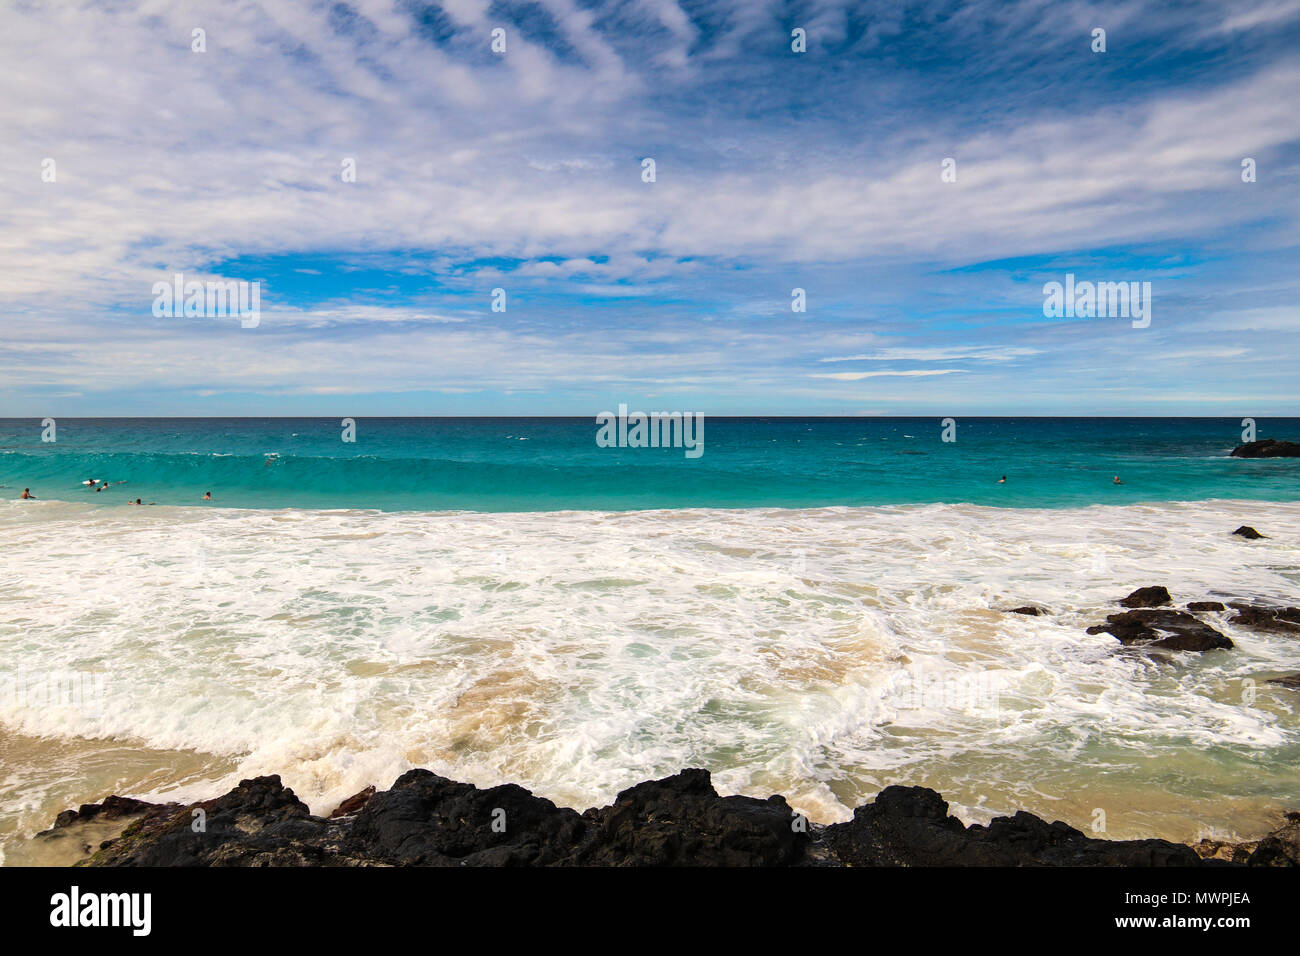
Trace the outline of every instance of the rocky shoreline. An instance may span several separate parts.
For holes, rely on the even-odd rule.
[[[577,813],[511,784],[481,789],[422,770],[409,770],[383,792],[370,788],[345,801],[329,817],[317,816],[275,775],[248,779],[222,797],[192,804],[152,804],[116,796],[60,814],[53,828],[35,836],[37,840],[82,841],[83,865],[102,867],[139,866],[1058,866],[1300,866],[1300,813],[1287,814],[1286,822],[1261,840],[1242,845],[1205,840],[1193,847],[1158,839],[1115,841],[1091,838],[1062,822],[1049,823],[1025,811],[969,827],[948,813],[948,804],[933,789],[889,786],[870,803],[860,806],[849,823],[815,825],[794,812],[783,797],[718,796],[707,770],[689,768],[669,777],[642,783],[620,793],[612,805]],[[87,825],[119,821],[123,832],[93,847],[83,841]]]
[[[1202,839],[1195,847],[1159,839],[1113,841],[1092,838],[1062,822],[1049,823],[1025,811],[969,827],[950,814],[941,794],[927,788],[891,786],[855,810],[851,822],[818,825],[797,814],[780,794],[763,799],[718,795],[707,770],[691,769],[625,789],[610,806],[579,811],[561,807],[512,783],[483,790],[418,768],[401,775],[387,791],[370,787],[344,801],[327,816],[318,816],[274,775],[245,780],[224,796],[191,804],[154,804],[117,796],[64,812],[36,840],[70,842],[87,866],[1175,866],[1300,866],[1300,812],[1287,813],[1283,823],[1262,839],[1242,844]],[[1087,631],[1111,634],[1123,645],[1160,651],[1231,651],[1234,643],[1195,614],[1236,612],[1228,623],[1300,637],[1300,609],[1239,602],[1192,601],[1179,611],[1165,586],[1142,587],[1117,602],[1123,609]],[[1300,673],[1269,680],[1288,689],[1300,690]],[[1052,612],[1029,604],[1008,611],[1035,617]],[[107,828],[121,832],[101,840]]]

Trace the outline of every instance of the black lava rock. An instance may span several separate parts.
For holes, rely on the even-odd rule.
[[[419,769],[403,774],[389,790],[369,795],[358,811],[329,820],[316,816],[275,776],[245,780],[222,798],[191,805],[154,805],[114,798],[75,810],[49,840],[107,813],[123,811],[139,818],[85,861],[90,866],[355,866],[378,865],[484,866],[788,866],[1196,866],[1204,861],[1189,847],[1159,839],[1116,841],[1092,838],[1061,822],[1049,823],[1025,811],[969,827],[948,814],[948,804],[933,789],[891,786],[855,811],[852,822],[823,827],[807,823],[782,798],[719,797],[706,770],[690,769],[622,791],[612,806],[577,814],[510,784],[481,790]],[[1286,866],[1300,864],[1300,814],[1290,814],[1285,825],[1254,844],[1214,846],[1205,864]]]
[[[1087,634],[1109,633],[1124,644],[1179,651],[1204,651],[1214,649],[1230,649],[1235,646],[1231,640],[1213,628],[1186,612],[1176,610],[1145,608],[1108,615],[1106,624],[1088,627]]]
[[[390,790],[372,795],[354,820],[341,848],[346,854],[394,864],[421,865],[543,865],[556,863],[574,851],[585,829],[581,816],[572,809],[562,808],[512,783],[483,790],[418,769],[401,775]]]
[[[1300,634],[1300,608],[1292,607],[1274,607],[1258,605],[1249,605],[1242,603],[1229,603],[1230,607],[1238,613],[1229,619],[1229,623],[1277,633]]]
[[[1286,441],[1280,441],[1272,439],[1263,439],[1239,446],[1231,452],[1231,457],[1252,458],[1300,457],[1300,444]]]
[[[671,777],[642,783],[620,793],[612,807],[588,811],[583,817],[596,831],[593,839],[575,861],[585,865],[716,866],[763,866],[790,865],[800,861],[809,839],[808,823],[797,816],[782,796],[774,795],[765,800],[740,796],[720,797],[712,785],[708,770],[688,768]]]
[[[987,826],[966,826],[947,813],[948,805],[937,792],[926,788],[891,786],[882,791],[873,803],[857,808],[851,822],[827,827],[825,839],[844,864],[857,866],[1195,866],[1202,862],[1190,847],[1161,840],[1113,841],[1093,839],[1060,821],[1050,824],[1022,810],[1013,816],[996,818]]]
[[[1172,599],[1168,590],[1163,586],[1153,586],[1138,589],[1118,602],[1122,607],[1131,608],[1152,608],[1172,604]]]

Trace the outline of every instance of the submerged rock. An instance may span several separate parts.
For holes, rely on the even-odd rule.
[[[1225,604],[1215,601],[1202,601],[1200,602],[1189,602],[1186,606],[1187,610],[1197,612],[1221,612],[1227,609]]]
[[[1088,634],[1109,633],[1124,644],[1179,651],[1205,651],[1213,649],[1230,649],[1235,646],[1230,639],[1190,614],[1179,610],[1146,608],[1112,614],[1107,617],[1107,623],[1086,628]]]
[[[1265,537],[1250,526],[1241,526],[1231,533],[1251,540],[1264,539]]]
[[[1118,602],[1122,607],[1131,608],[1152,608],[1172,604],[1172,599],[1168,590],[1163,586],[1153,586],[1138,589]]]
[[[61,829],[80,823],[85,823],[92,820],[105,821],[122,819],[141,815],[157,806],[143,801],[113,795],[98,804],[85,804],[76,810],[69,809],[59,814],[50,830],[43,831],[37,836],[48,836]]]
[[[1271,439],[1262,439],[1239,446],[1231,453],[1231,457],[1250,458],[1300,457],[1300,444],[1291,442]]]
[[[1251,854],[1257,846],[1259,842],[1239,843],[1234,843],[1209,839],[1204,839],[1192,845],[1193,851],[1204,860],[1217,860],[1240,864],[1247,864]]]
[[[1286,822],[1258,841],[1236,843],[1213,840],[1203,840],[1194,845],[1193,849],[1205,860],[1223,860],[1253,866],[1288,867],[1300,866],[1300,813],[1292,812],[1285,815]]]
[[[1293,674],[1267,680],[1266,683],[1275,684],[1294,689],[1300,690],[1300,673]]]
[[[1009,609],[1008,613],[1012,613],[1030,616],[1042,616],[1048,613],[1046,609],[1037,606],[1027,605],[1020,607]]]
[[[1300,634],[1300,608],[1292,607],[1275,607],[1237,603],[1229,603],[1230,607],[1237,611],[1236,615],[1229,619],[1228,623],[1274,632]]]

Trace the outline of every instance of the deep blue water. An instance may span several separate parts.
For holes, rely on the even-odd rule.
[[[943,442],[940,418],[707,418],[702,457],[689,460],[681,448],[601,448],[593,418],[357,418],[355,443],[344,443],[339,419],[58,419],[55,443],[43,442],[40,420],[0,420],[0,495],[13,498],[26,486],[38,497],[120,506],[137,497],[160,504],[197,504],[211,490],[213,506],[512,511],[573,509],[736,508],[959,502],[1015,507],[1051,507],[1217,498],[1300,500],[1300,459],[1249,461],[1227,457],[1242,439],[1240,419],[957,418],[956,442]],[[1300,439],[1300,419],[1267,419],[1258,422],[1258,437]],[[91,477],[121,483],[97,494],[80,483]]]

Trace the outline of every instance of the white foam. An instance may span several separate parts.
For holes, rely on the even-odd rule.
[[[0,694],[0,723],[25,734],[112,739],[237,757],[238,777],[278,771],[318,812],[372,782],[382,786],[417,764],[483,786],[512,780],[577,808],[608,802],[624,785],[689,766],[708,766],[722,792],[785,793],[816,820],[846,820],[858,799],[899,775],[957,786],[976,777],[1013,790],[1068,772],[1222,752],[1223,764],[1189,769],[1204,794],[1233,790],[1235,759],[1265,767],[1295,758],[1300,734],[1293,692],[1259,689],[1256,703],[1243,704],[1243,680],[1300,667],[1300,640],[1219,624],[1238,649],[1160,664],[1085,630],[1135,586],[1166,583],[1179,603],[1221,597],[1297,603],[1300,504],[1221,502],[1021,511],[957,506],[611,513],[467,514],[213,510],[197,508],[97,509],[78,503],[0,504],[0,672],[30,692]],[[101,674],[98,700],[35,701],[32,690],[55,674]],[[1053,614],[1033,619],[994,610],[1031,602]],[[1227,533],[1246,522],[1271,537],[1251,543]]]

